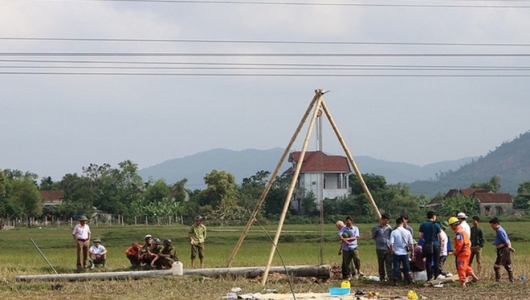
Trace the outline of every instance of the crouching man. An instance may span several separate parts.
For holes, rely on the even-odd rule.
[[[176,250],[172,245],[172,241],[169,239],[165,239],[163,242],[163,247],[153,260],[151,263],[151,267],[155,267],[158,269],[170,269],[172,266],[174,262],[178,261],[178,256],[177,258]]]

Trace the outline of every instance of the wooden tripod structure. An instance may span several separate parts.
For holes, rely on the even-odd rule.
[[[323,99],[323,95],[328,91],[321,89],[317,89],[311,102],[302,118],[289,143],[282,155],[269,181],[261,195],[256,206],[252,212],[248,222],[239,239],[229,259],[227,266],[230,267],[250,228],[254,222],[258,212],[278,174],[281,167],[285,159],[309,115],[313,109],[313,111],[308,130],[302,148],[299,160],[300,161],[297,165],[286,197],[276,233],[262,281],[263,287],[267,280],[270,267],[282,229],[286,214],[290,204],[293,193],[304,159],[314,124],[322,109],[326,115],[357,177],[373,208],[376,213],[378,218],[381,218],[379,210],[349,150],[332,117],[326,104]]]

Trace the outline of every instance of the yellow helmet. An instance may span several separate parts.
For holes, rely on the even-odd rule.
[[[455,223],[459,223],[459,221],[456,217],[452,217],[448,219],[448,221],[449,225],[453,225]]]

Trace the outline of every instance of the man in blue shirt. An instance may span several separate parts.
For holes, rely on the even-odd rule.
[[[427,262],[426,270],[427,276],[428,281],[432,279],[434,274],[434,280],[440,275],[440,260],[441,230],[440,226],[436,221],[436,213],[430,210],[427,214],[427,220],[420,225],[418,238],[423,241],[423,257],[425,257]],[[428,262],[433,261],[433,266]]]
[[[341,228],[338,234],[339,239],[342,243],[342,271],[343,279],[351,279],[352,273],[351,264],[352,260],[356,269],[356,273],[355,277],[357,280],[360,274],[361,276],[360,267],[360,261],[358,249],[358,244],[357,240],[359,237],[359,229],[355,226],[353,226],[353,220],[350,216],[346,217],[345,226]]]
[[[511,252],[514,252],[516,250],[512,247],[508,236],[504,228],[502,228],[497,217],[492,218],[489,222],[492,228],[492,229],[496,231],[496,236],[493,244],[496,248],[497,254],[496,260],[494,264],[495,280],[499,283],[501,278],[500,269],[502,265],[508,273],[510,282],[514,282],[513,272],[511,258]]]

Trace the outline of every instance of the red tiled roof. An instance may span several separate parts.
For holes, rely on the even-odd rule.
[[[452,189],[450,190],[445,194],[444,199],[446,198],[450,198],[458,196],[458,190],[456,189]]]
[[[64,196],[64,191],[60,190],[54,190],[52,191],[39,191],[45,202],[49,202],[55,200],[61,200]]]
[[[476,193],[475,196],[480,203],[513,203],[513,199],[509,193]]]
[[[461,189],[460,191],[464,197],[470,197],[478,193],[485,193],[492,192],[491,190],[487,189],[469,188],[465,189]]]
[[[301,169],[301,173],[329,172],[351,173],[351,169],[346,157],[333,155],[328,155],[320,151],[306,151],[303,163]],[[301,155],[301,151],[297,151],[291,153],[289,157],[289,162],[293,162],[298,163],[300,159]],[[293,173],[294,169],[291,167],[284,173]]]

